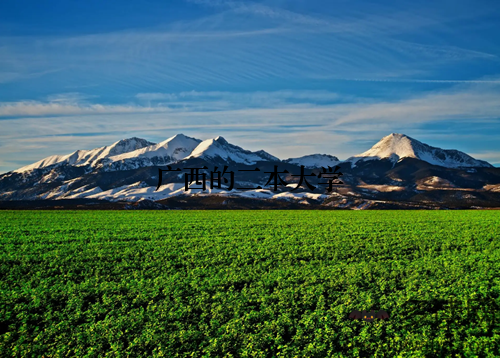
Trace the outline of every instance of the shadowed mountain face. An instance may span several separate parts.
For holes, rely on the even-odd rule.
[[[221,137],[203,141],[179,134],[157,144],[136,137],[119,141],[111,145],[91,150],[81,150],[65,156],[53,156],[11,172],[0,175],[0,207],[14,207],[4,202],[23,200],[26,207],[41,200],[53,200],[60,204],[78,201],[80,207],[85,207],[85,202],[100,203],[115,203],[117,207],[158,209],[171,207],[194,208],[258,208],[289,207],[366,209],[371,208],[449,208],[500,207],[500,169],[455,150],[445,150],[429,146],[402,134],[392,134],[383,138],[368,151],[342,161],[333,155],[315,154],[282,160],[262,150],[252,152],[230,143]],[[331,192],[327,181],[335,178],[334,172],[339,173]],[[198,182],[189,174],[196,173],[189,168],[198,168]],[[162,169],[162,185],[156,191],[159,181],[159,169]],[[221,182],[219,186],[217,172],[221,172]],[[189,182],[186,189],[186,174]],[[278,176],[272,174],[276,169]]]

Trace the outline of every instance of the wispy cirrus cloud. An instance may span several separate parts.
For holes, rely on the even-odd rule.
[[[31,116],[38,117],[47,116],[76,115],[94,115],[111,114],[134,113],[163,112],[168,112],[170,108],[160,107],[146,107],[134,105],[114,105],[92,104],[86,104],[68,103],[59,101],[47,102],[47,103],[36,101],[19,101],[21,102],[4,103],[0,103],[0,117],[26,117]]]
[[[215,91],[192,91],[173,93],[138,93],[135,97],[137,101],[124,105],[93,103],[89,101],[90,97],[76,93],[68,93],[49,96],[47,101],[27,101],[0,103],[0,117],[47,116],[56,116],[61,115],[72,116],[127,113],[140,115],[150,113],[166,113],[170,116],[176,115],[185,116],[217,117],[221,118],[227,115],[238,115],[236,122],[246,115],[254,115],[275,119],[280,117],[293,116],[301,120],[308,116],[313,121],[332,128],[370,121],[392,124],[403,119],[412,123],[419,123],[443,120],[476,120],[500,117],[500,83],[493,79],[489,81],[472,83],[461,83],[449,89],[435,91],[400,100],[388,101],[349,96],[342,96],[337,93],[323,90],[296,90],[237,92]]]
[[[499,5],[478,0],[417,3],[405,0],[389,3],[360,0],[353,2],[294,1],[198,1],[196,9],[206,9],[198,16],[180,17],[173,22],[156,22],[140,27],[109,27],[101,31],[61,32],[57,35],[0,36],[0,97],[4,102],[0,104],[0,158],[19,157],[19,162],[35,156],[66,153],[79,148],[93,148],[133,134],[157,141],[180,131],[203,138],[221,134],[250,149],[266,149],[279,156],[297,156],[314,152],[326,152],[343,157],[359,153],[358,147],[394,131],[443,139],[445,134],[435,128],[445,122],[477,124],[472,131],[484,128],[484,137],[498,129],[498,70],[500,47],[494,33],[498,26]],[[42,146],[40,150],[19,152],[27,144]],[[62,93],[72,89],[87,93]],[[423,126],[433,127],[425,133]]]
[[[332,126],[337,126],[376,120],[388,123],[398,122],[403,120],[413,123],[442,120],[471,120],[478,121],[482,119],[500,118],[500,84],[496,82],[476,83],[458,87],[444,91],[438,91],[395,102],[389,102],[385,101],[371,104],[354,109],[336,119]]]
[[[230,9],[237,13],[249,13],[255,15],[267,17],[272,19],[276,19],[297,24],[317,26],[331,26],[332,22],[326,19],[322,19],[316,16],[309,16],[280,8],[268,6],[263,4],[250,1],[245,2],[241,1],[221,0],[188,0],[188,2],[212,7],[216,7],[224,9]]]
[[[499,166],[500,164],[500,151],[484,151],[480,152],[468,153],[470,155],[475,158],[487,161],[494,165]]]
[[[117,92],[126,96],[139,92],[164,92],[176,89],[211,88],[229,85],[240,89],[250,85],[322,78],[367,79],[399,78],[412,71],[429,80],[443,67],[469,61],[498,62],[497,54],[486,49],[464,47],[460,34],[451,32],[453,21],[463,20],[477,11],[472,7],[453,9],[446,7],[437,11],[425,10],[408,3],[394,8],[366,3],[357,10],[345,6],[322,13],[303,14],[281,7],[273,7],[261,3],[230,1],[196,1],[214,7],[222,11],[199,19],[182,21],[155,28],[66,36],[0,37],[0,66],[4,71],[3,82],[16,82],[23,76],[35,73],[44,73],[54,67],[67,68],[57,73],[44,75],[44,90],[55,92],[57,86],[100,84],[94,90],[105,97],[108,92]],[[404,38],[406,32],[411,36]]]
[[[219,111],[238,110],[244,108],[275,108],[281,106],[292,108],[303,105],[309,106],[313,104],[330,103],[339,100],[339,94],[327,91],[285,90],[269,92],[261,91],[240,93],[219,91],[192,91],[176,93],[140,93],[135,96],[138,102],[118,105],[112,104],[92,103],[88,100],[99,96],[90,96],[75,92],[50,95],[46,101],[34,101],[0,102],[0,117],[28,117],[93,115],[133,113],[139,114],[146,113],[169,113],[209,111]]]
[[[275,106],[283,104],[302,103],[329,103],[338,101],[342,97],[348,96],[340,96],[336,93],[324,90],[281,90],[279,91],[265,91],[243,92],[213,91],[188,91],[177,93],[140,93],[136,95],[137,99],[151,103],[155,101],[169,101],[166,103],[182,103],[187,105],[189,103],[197,103],[204,101],[208,104],[218,101],[223,101],[228,104],[230,103],[235,107],[255,106],[260,107],[271,106]]]
[[[0,72],[0,83],[7,83],[19,80],[27,80],[45,76],[46,75],[55,73],[63,70],[63,68],[59,68],[61,69],[43,70],[45,71],[35,72],[14,72],[16,71],[8,72]]]
[[[17,150],[20,158],[32,158],[38,160],[45,156],[70,152],[74,150],[104,145],[129,136],[140,136],[159,142],[167,137],[180,132],[203,139],[222,135],[238,144],[253,150],[265,149],[280,157],[291,157],[320,152],[346,158],[369,148],[376,140],[392,132],[401,132],[425,141],[426,136],[435,143],[449,141],[450,133],[443,131],[421,130],[422,126],[449,122],[469,124],[453,134],[459,145],[455,149],[466,150],[460,146],[468,135],[485,131],[492,133],[500,131],[500,85],[479,83],[458,85],[451,89],[426,94],[403,100],[381,102],[370,99],[354,99],[338,101],[338,94],[319,91],[289,91],[236,93],[216,92],[194,92],[138,94],[140,100],[151,99],[162,101],[163,112],[152,106],[136,104],[118,109],[113,105],[71,103],[69,113],[61,114],[67,105],[62,102],[47,103],[29,108],[24,117],[1,120],[3,129],[0,133],[0,157],[6,157]],[[46,146],[46,150],[27,151],[23,154],[23,143]],[[67,95],[72,102],[79,95]],[[185,105],[181,106],[169,106],[180,101]],[[61,99],[66,96],[60,95],[52,98]],[[37,112],[38,117],[27,117]],[[329,99],[325,103],[318,100]]]

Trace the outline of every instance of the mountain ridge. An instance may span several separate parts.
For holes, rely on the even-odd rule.
[[[204,141],[179,133],[159,143],[154,143],[138,137],[133,137],[120,140],[110,145],[87,150],[79,150],[66,155],[55,155],[44,158],[36,162],[12,171],[18,173],[26,172],[36,169],[65,164],[80,166],[91,165],[96,165],[113,170],[125,170],[137,168],[141,166],[167,165],[182,159],[206,157],[212,158],[217,156],[224,160],[228,159],[242,163],[254,163],[258,161],[277,161],[302,165],[308,168],[320,166],[331,166],[348,162],[355,167],[359,161],[389,159],[394,163],[406,157],[419,159],[432,164],[451,168],[466,167],[494,167],[490,163],[474,158],[463,152],[453,149],[443,149],[431,146],[403,134],[397,133],[392,133],[384,137],[368,150],[360,154],[341,160],[336,156],[328,154],[311,154],[282,160],[262,150],[252,152],[230,143],[221,135]]]
[[[108,146],[99,147],[89,150],[76,150],[75,152],[65,155],[55,155],[47,157],[30,165],[24,166],[13,171],[18,173],[25,172],[35,169],[46,167],[53,165],[69,164],[72,165],[90,165],[99,160],[131,151],[155,144],[139,137],[132,137],[130,138],[122,139]]]
[[[218,157],[224,160],[230,160],[237,163],[248,164],[254,164],[259,161],[270,161],[268,160],[280,161],[280,159],[262,150],[255,152],[250,151],[229,143],[226,139],[221,136],[217,136],[216,138],[205,140],[198,145],[186,159],[195,158],[210,158],[212,159]]]
[[[445,207],[467,203],[468,207],[500,205],[500,169],[455,150],[445,150],[427,145],[405,135],[394,133],[383,138],[367,151],[343,161],[330,154],[314,154],[282,160],[262,150],[250,151],[230,143],[220,136],[203,141],[183,134],[174,135],[159,143],[154,143],[135,137],[91,150],[80,150],[65,156],[53,156],[11,172],[0,175],[0,201],[25,200],[79,200],[121,202],[170,202],[184,207],[183,201],[213,205],[219,201],[199,199],[206,196],[238,198],[252,201],[251,207],[258,206],[254,201],[276,200],[285,202],[316,207],[363,209],[404,207],[411,208]],[[206,189],[202,190],[196,180],[186,185],[185,180],[190,168],[203,168],[199,175],[205,175]],[[227,181],[213,187],[213,175],[208,172],[218,167],[221,172],[227,164],[226,179],[233,173],[232,186]],[[320,173],[327,177],[327,171],[338,166],[341,182],[336,183],[332,190],[328,189],[327,179],[321,178]],[[285,184],[278,184],[278,189],[274,188],[270,176],[277,167]],[[166,207],[150,204],[139,206],[145,208]],[[306,187],[300,173],[304,174],[310,187]],[[159,168],[165,171],[159,184]]]

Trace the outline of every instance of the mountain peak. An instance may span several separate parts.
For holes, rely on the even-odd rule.
[[[221,136],[218,136],[213,140],[223,145],[225,145],[229,144],[226,139]]]
[[[307,155],[300,157],[294,158],[290,158],[283,161],[287,163],[299,165],[303,165],[307,168],[318,168],[331,166],[330,167],[337,165],[339,163],[339,159],[335,156],[330,155],[326,154],[310,154],[312,155]]]
[[[145,141],[146,140],[138,137],[133,136],[135,137],[126,138],[121,140],[115,143],[126,143],[134,141],[141,142],[141,141]]]
[[[77,166],[92,165],[99,160],[126,153],[155,144],[144,139],[136,137],[130,137],[132,138],[123,139],[116,142],[111,145],[97,148],[90,150],[77,150],[71,154],[63,155],[56,155],[45,158],[35,163],[25,166],[14,171],[20,173],[56,165],[70,165]]]
[[[391,140],[389,141],[397,141],[406,140],[419,142],[419,141],[406,135],[407,134],[397,133],[392,133],[382,138],[379,142]]]
[[[174,139],[176,138],[181,139],[192,138],[185,135],[183,133],[179,133],[169,138],[170,139]]]
[[[418,158],[414,150],[423,145],[422,143],[404,134],[396,133],[391,133],[383,138],[367,151],[355,157],[371,157],[388,158],[393,157],[397,160],[402,157],[407,157]]]
[[[193,139],[197,140],[201,142],[202,141],[185,135],[181,133],[178,133],[173,136],[168,138],[162,142],[160,143],[167,143],[174,140],[178,141],[189,140]]]
[[[488,162],[477,160],[466,154],[457,150],[447,150],[430,146],[419,141],[404,134],[396,133],[391,133],[383,138],[367,151],[346,160],[352,162],[353,167],[358,160],[366,160],[389,159],[395,163],[404,158],[414,158],[422,160],[432,164],[451,168],[466,167],[493,167]]]
[[[185,135],[181,133],[180,133],[168,138],[160,143],[158,143],[162,146],[164,146],[170,144],[175,144],[173,145],[181,144],[194,141],[198,143],[202,142],[201,140],[191,137]]]
[[[114,156],[110,158],[110,162],[118,162],[118,168],[131,167],[135,167],[138,163],[142,163],[141,165],[151,166],[155,163],[161,163],[162,165],[180,160],[189,155],[192,151],[201,141],[201,140],[186,136],[183,134],[177,134],[159,143],[139,148],[136,150],[125,153],[121,155]],[[123,165],[119,163],[123,161]]]
[[[407,135],[400,133],[396,133],[394,132],[385,137],[394,137],[399,138],[404,137],[408,137]]]
[[[109,151],[106,156],[112,156],[121,154],[129,152],[149,146],[155,144],[144,139],[136,137],[133,137],[124,139],[118,141],[109,146]]]
[[[188,158],[200,158],[209,159],[220,158],[223,160],[228,160],[249,165],[261,161],[279,160],[279,159],[263,151],[253,152],[227,142],[222,136],[218,136],[215,138],[206,140],[202,142],[196,147]]]

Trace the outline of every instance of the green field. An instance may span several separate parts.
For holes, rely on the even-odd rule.
[[[500,211],[2,211],[0,215],[0,357],[349,357],[500,357]],[[348,315],[352,310],[385,309],[390,315],[389,320],[369,322],[349,320]]]

